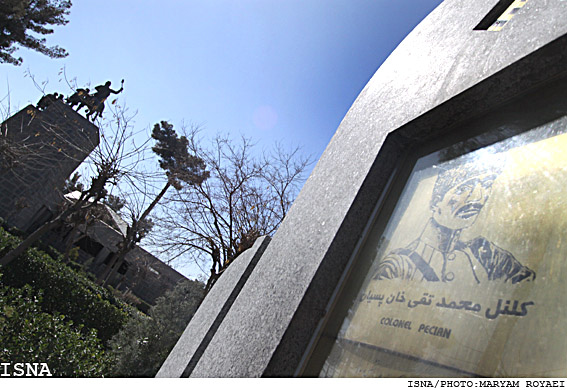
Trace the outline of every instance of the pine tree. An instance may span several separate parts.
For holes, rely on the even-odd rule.
[[[17,45],[37,51],[51,58],[61,58],[67,56],[67,52],[59,46],[47,47],[45,38],[37,37],[30,33],[45,35],[53,33],[53,29],[46,26],[63,25],[68,23],[65,17],[69,14],[69,10],[72,5],[71,0],[2,0],[0,8],[0,63],[9,63],[15,65],[21,65],[22,57],[17,58],[11,55],[17,50]]]
[[[109,194],[102,202],[102,203],[111,208],[114,212],[119,213],[121,209],[125,206],[126,202],[121,198],[118,196],[114,196],[116,195]]]
[[[132,224],[128,226],[126,235],[119,246],[119,250],[110,261],[105,272],[99,277],[98,282],[104,281],[105,285],[112,278],[123,262],[126,255],[143,237],[148,231],[144,232],[148,225],[146,221],[149,214],[163,197],[171,186],[178,190],[183,189],[183,183],[190,186],[199,185],[210,176],[206,169],[206,165],[202,158],[189,153],[188,146],[188,139],[183,136],[179,137],[171,124],[162,120],[159,124],[155,124],[152,133],[152,138],[157,141],[152,150],[160,157],[159,164],[166,174],[168,180],[161,191],[139,217],[132,217]]]
[[[160,167],[165,171],[168,178],[168,184],[179,190],[182,186],[181,182],[191,185],[201,184],[209,175],[209,172],[205,171],[206,166],[203,160],[197,156],[190,154],[188,150],[188,140],[185,136],[178,137],[172,125],[162,120],[160,124],[155,124],[152,133],[152,138],[157,141],[156,145],[151,150],[160,157],[159,163]]]

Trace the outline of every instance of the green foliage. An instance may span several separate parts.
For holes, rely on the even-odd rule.
[[[41,304],[44,311],[54,314],[59,313],[64,315],[78,325],[98,330],[98,338],[105,342],[115,335],[127,320],[128,316],[125,306],[116,300],[109,291],[95,284],[85,275],[73,270],[68,266],[59,261],[54,260],[44,253],[32,248],[15,261],[2,268],[2,282],[6,285],[19,288],[29,284],[34,290],[43,292],[43,300]],[[8,249],[17,245],[19,240],[0,229],[0,254]]]
[[[203,160],[199,157],[192,155],[188,152],[188,146],[189,142],[187,138],[183,136],[179,137],[173,128],[173,126],[166,121],[162,121],[158,124],[156,123],[152,131],[152,138],[157,141],[155,146],[151,149],[160,157],[159,163],[160,167],[166,172],[169,183],[178,190],[182,188],[181,181],[191,185],[199,184],[209,177],[209,173]]]
[[[41,296],[35,295],[29,286],[19,289],[0,286],[0,362],[13,364],[18,363],[47,363],[52,376],[71,377],[96,377],[103,376],[109,369],[112,361],[111,357],[104,352],[94,330],[82,332],[74,328],[73,323],[65,320],[64,315],[53,315],[43,312],[41,308]]]
[[[140,314],[134,314],[124,327],[111,341],[111,349],[116,357],[116,362],[112,375],[120,377],[154,377],[179,338],[197,309],[204,296],[204,284],[196,281],[186,281],[178,284],[174,289],[158,299],[155,306],[151,308],[147,316]]]
[[[70,249],[68,258],[71,262],[72,265],[73,263],[73,262],[77,261],[77,260],[79,256],[79,249],[78,247],[74,247]]]
[[[19,66],[22,62],[22,58],[13,57],[12,53],[17,49],[16,45],[37,51],[52,58],[61,58],[67,56],[66,51],[58,46],[51,47],[45,46],[45,38],[38,38],[30,33],[45,35],[53,33],[53,29],[46,27],[53,25],[64,25],[68,22],[65,18],[72,4],[70,0],[3,0],[0,4],[0,63],[9,63]]]

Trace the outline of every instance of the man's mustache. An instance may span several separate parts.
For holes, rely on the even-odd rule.
[[[456,214],[459,218],[468,219],[479,214],[484,205],[484,204],[476,202],[472,203],[469,203],[463,206],[456,211],[455,216]]]

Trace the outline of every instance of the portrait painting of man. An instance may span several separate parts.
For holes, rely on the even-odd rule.
[[[353,273],[350,295],[345,294],[344,306],[348,307],[325,365],[325,376],[524,376],[564,376],[567,372],[567,338],[563,336],[567,321],[563,307],[567,307],[567,286],[564,282],[567,272],[567,117],[492,143],[442,149],[419,157],[403,180],[403,187],[379,208],[357,256],[360,268]]]
[[[456,168],[441,170],[437,177],[430,203],[431,215],[419,237],[406,247],[392,251],[381,261],[373,278],[378,280],[391,279],[417,280],[431,282],[471,282],[480,284],[490,281],[499,281],[511,283],[527,282],[535,279],[536,273],[520,263],[513,254],[495,245],[487,238],[481,236],[467,242],[460,240],[461,232],[474,224],[490,196],[493,182],[501,171],[501,167],[490,164],[465,164]]]

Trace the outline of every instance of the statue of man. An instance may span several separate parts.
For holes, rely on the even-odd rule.
[[[88,120],[91,114],[96,114],[93,120],[97,118],[100,114],[101,116],[104,109],[104,103],[107,98],[112,94],[118,94],[122,92],[123,88],[124,80],[122,80],[120,89],[116,91],[110,88],[112,82],[108,81],[103,85],[100,85],[95,87],[96,92],[92,96],[90,100],[89,108],[89,112],[87,114],[87,118]]]
[[[96,87],[95,88],[96,92],[93,96],[96,101],[101,103],[105,101],[110,95],[111,93],[114,94],[118,94],[122,92],[123,88],[124,80],[122,80],[121,88],[117,91],[113,90],[110,88],[111,82],[107,81],[104,85],[100,85]]]
[[[66,102],[71,106],[69,107],[74,108],[75,105],[79,104],[77,111],[81,109],[86,104],[85,102],[89,95],[89,88],[78,88],[75,93],[66,99]]]
[[[43,110],[47,108],[51,103],[58,99],[58,93],[53,93],[42,96],[42,98],[38,101],[37,106],[38,109]]]

